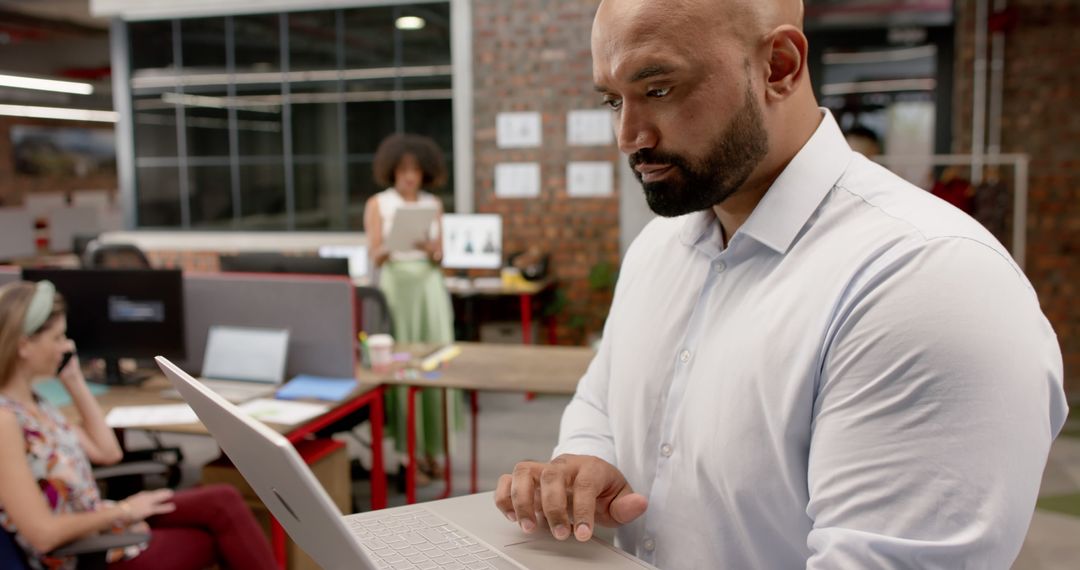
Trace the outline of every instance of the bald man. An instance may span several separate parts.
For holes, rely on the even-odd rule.
[[[604,0],[591,32],[595,84],[604,103],[611,108],[620,148],[628,157],[658,218],[646,227],[627,253],[599,351],[564,414],[554,460],[521,463],[499,480],[495,505],[525,533],[550,532],[560,540],[588,540],[597,524],[616,526],[618,546],[662,568],[1008,568],[1017,555],[1029,524],[1048,451],[1066,416],[1060,349],[1029,282],[1001,244],[971,218],[850,150],[833,117],[816,103],[807,74],[807,41],[801,29],[801,3],[790,0]]]

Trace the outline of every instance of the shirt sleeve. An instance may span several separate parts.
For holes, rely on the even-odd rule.
[[[1062,386],[1062,358],[1054,332],[1042,314],[1033,290],[1015,265],[994,250],[970,240],[942,238],[881,265],[855,287],[825,345],[808,456],[808,514],[812,521],[807,568],[1008,568],[1017,555],[1028,529],[1050,445],[1068,413]]]
[[[609,365],[610,343],[610,332],[606,329],[597,354],[593,359],[578,385],[574,396],[564,412],[561,421],[558,444],[553,453],[553,457],[564,454],[590,455],[598,457],[616,466],[616,457],[613,433],[608,412],[608,393],[610,382]]]

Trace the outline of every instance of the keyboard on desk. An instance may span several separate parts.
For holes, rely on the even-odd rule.
[[[462,570],[510,570],[518,567],[472,537],[467,533],[427,510],[417,509],[377,518],[346,519],[350,529],[380,569],[406,570],[417,569],[424,570],[439,569]]]

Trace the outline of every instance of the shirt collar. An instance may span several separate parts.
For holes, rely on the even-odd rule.
[[[823,118],[814,134],[783,170],[738,232],[752,238],[779,253],[786,253],[797,235],[827,194],[834,186],[848,166],[853,154],[833,116],[827,109],[822,108]],[[687,215],[681,234],[682,242],[691,247],[708,236],[707,231],[717,221],[714,212],[710,209]]]

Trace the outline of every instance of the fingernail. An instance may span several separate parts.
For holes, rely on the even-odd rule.
[[[528,519],[521,519],[520,524],[522,530],[528,533],[533,531],[535,528],[535,523]]]
[[[591,532],[590,528],[588,524],[582,523],[577,526],[576,531],[576,538],[581,541],[585,541],[591,539]]]
[[[512,512],[506,512],[505,515],[508,520],[512,522],[516,522],[517,520],[516,513]]]
[[[555,537],[560,540],[563,540],[569,537],[570,533],[569,529],[564,525],[560,524],[553,527],[553,532]]]

